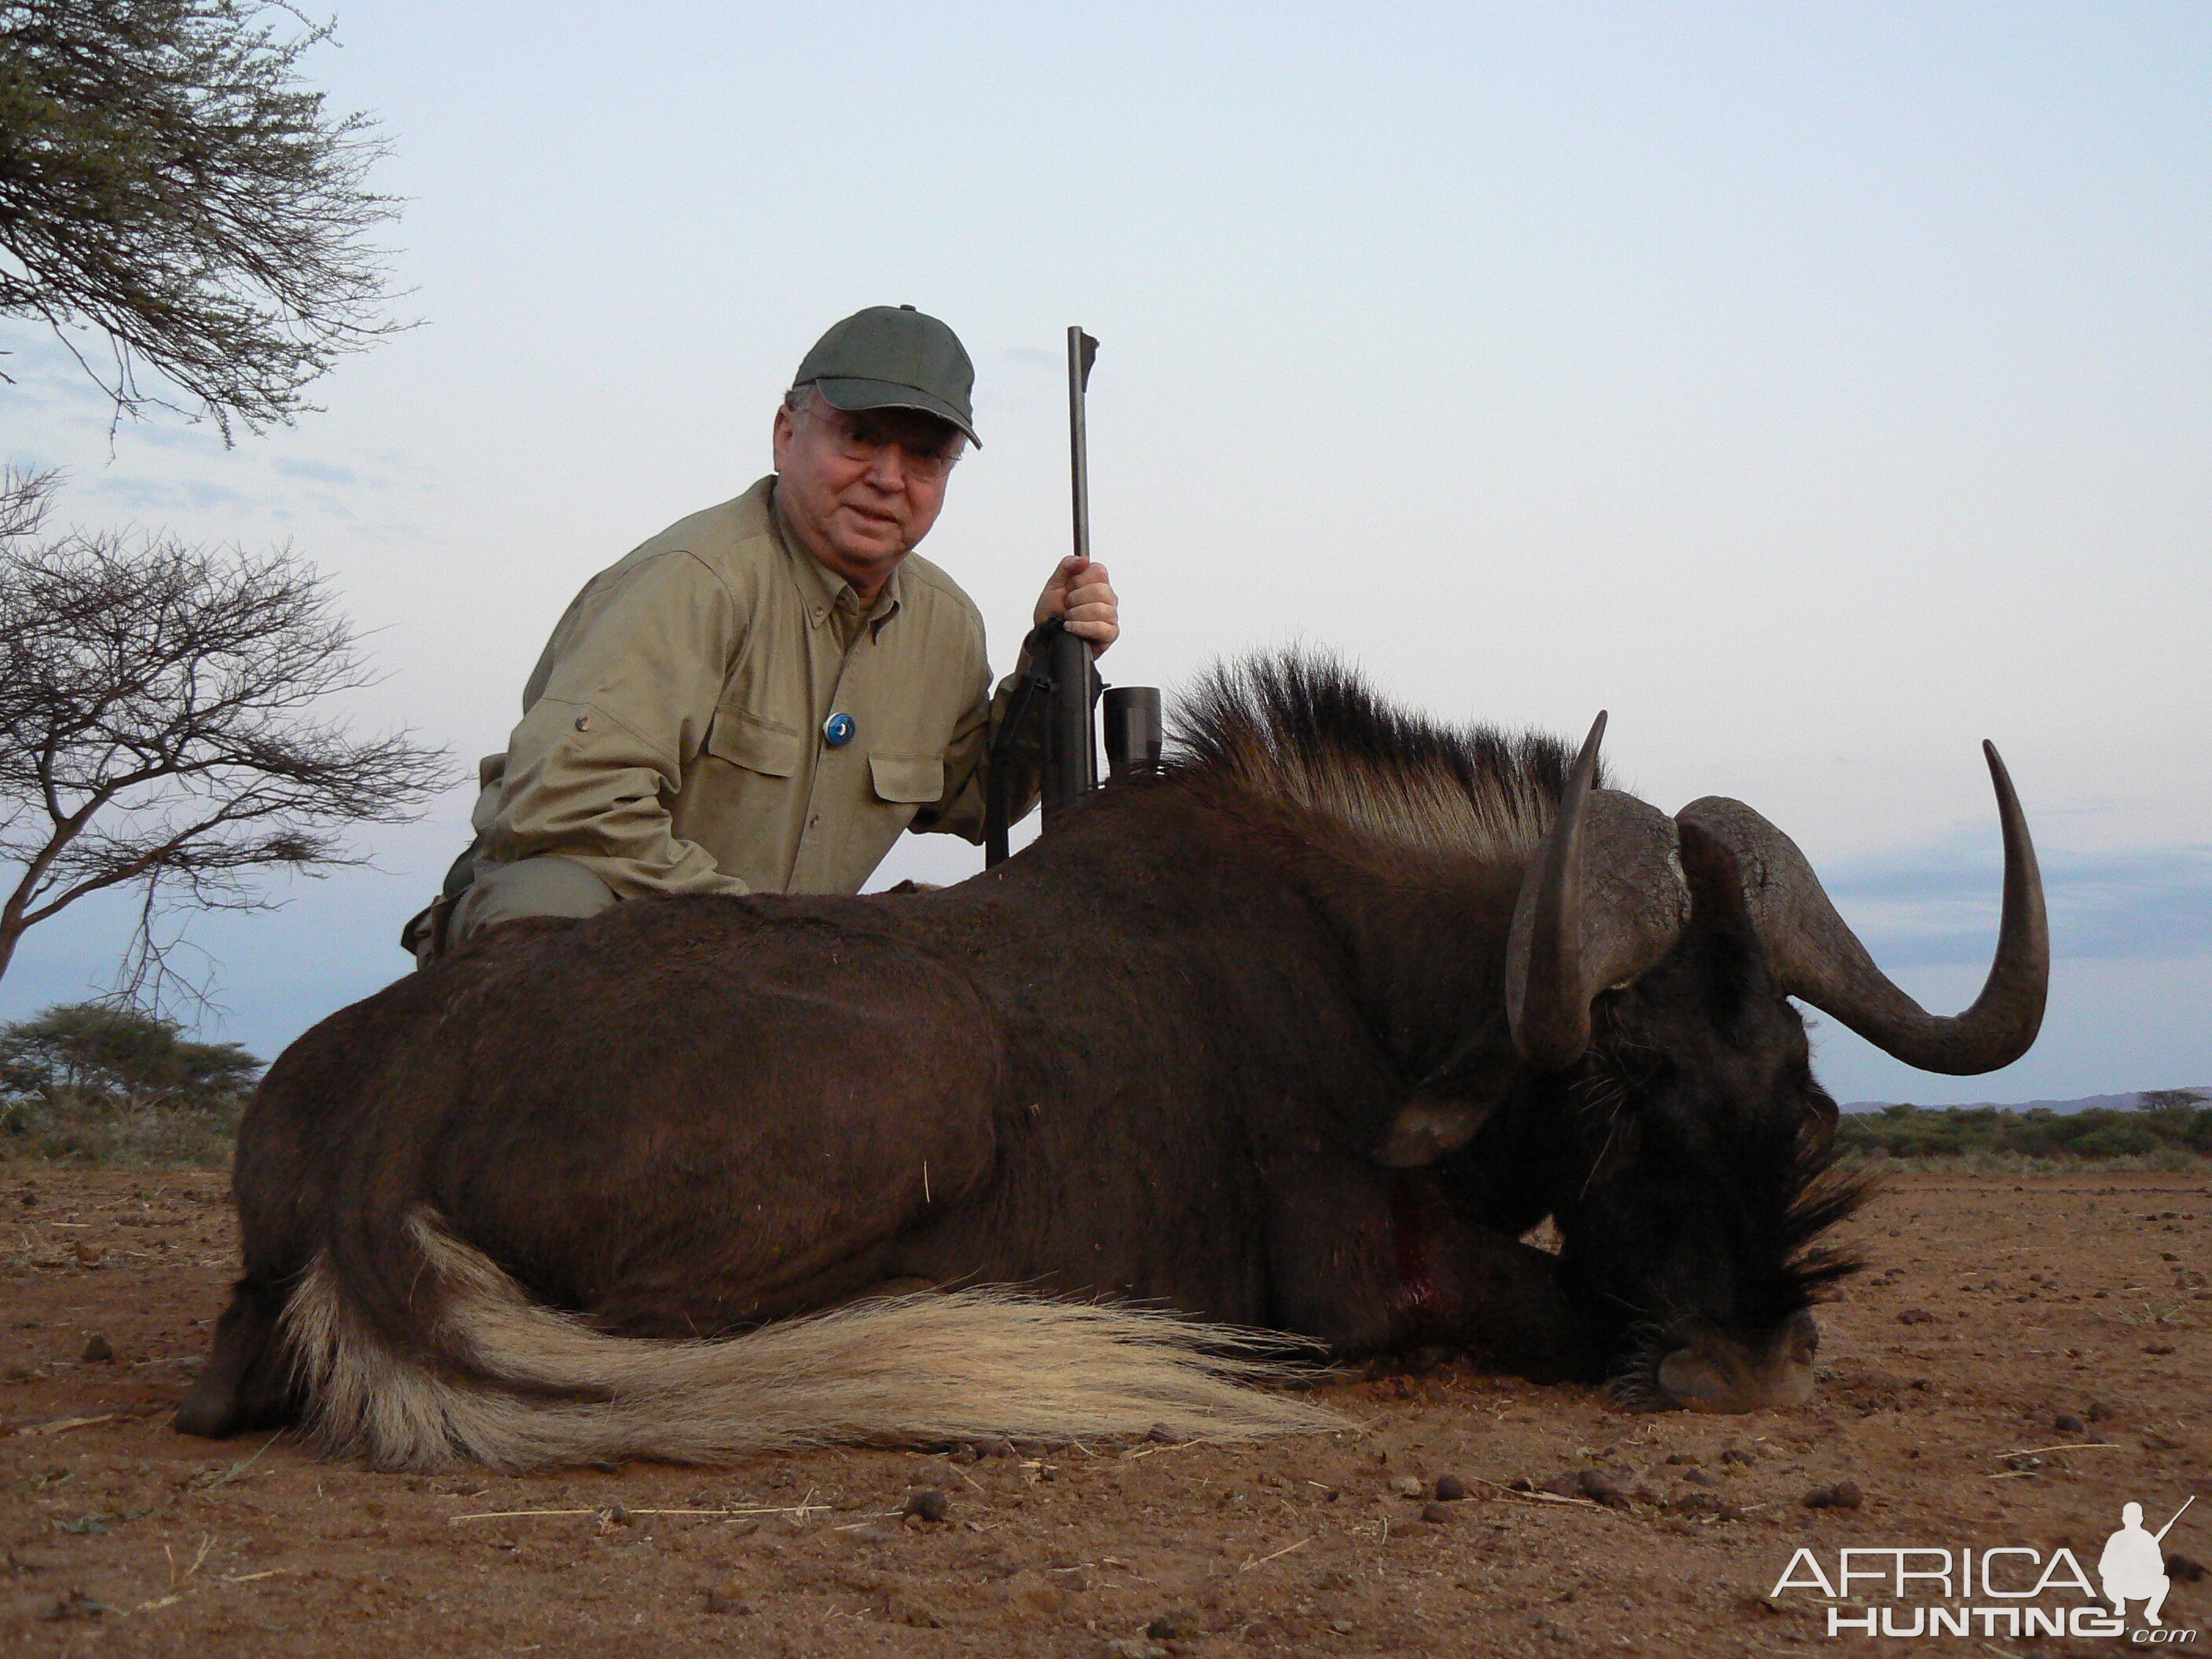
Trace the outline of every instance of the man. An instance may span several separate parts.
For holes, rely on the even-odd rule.
[[[2143,1528],[2142,1505],[2130,1501],[2124,1505],[2122,1528],[2109,1536],[2100,1560],[2099,1573],[2105,1597],[2111,1602],[2115,1617],[2125,1619],[2127,1599],[2143,1598],[2142,1617],[2147,1626],[2161,1626],[2160,1608],[2172,1587],[2161,1547],[2164,1538],[2179,1516],[2179,1513],[2154,1535]],[[2184,1510],[2195,1501],[2192,1495]]]
[[[588,582],[556,627],[524,691],[524,714],[505,753],[483,762],[476,842],[435,906],[411,922],[402,942],[424,962],[477,931],[526,915],[586,916],[623,900],[665,893],[856,892],[902,830],[950,832],[981,840],[988,752],[1012,682],[993,698],[981,614],[951,577],[913,552],[937,520],[951,471],[974,435],[971,361],[949,326],[908,307],[872,307],[838,323],[809,351],[774,422],[775,472],[735,500],[679,521]],[[1102,653],[1118,635],[1118,603],[1103,564],[1064,558],[1039,596],[1036,621],[1058,616]],[[1019,811],[1035,799],[1034,761],[1012,792]]]

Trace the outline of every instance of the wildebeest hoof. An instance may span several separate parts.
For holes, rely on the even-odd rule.
[[[1818,1327],[1810,1311],[1800,1310],[1784,1322],[1764,1342],[1755,1346],[1709,1327],[1692,1333],[1685,1345],[1665,1357],[1657,1367],[1656,1379],[1668,1401],[1692,1410],[1714,1413],[1739,1413],[1806,1403],[1814,1393]]]
[[[274,1337],[279,1298],[255,1281],[243,1280],[235,1288],[232,1302],[217,1323],[214,1348],[206,1365],[185,1395],[172,1423],[179,1432],[218,1440],[264,1427],[286,1426],[296,1419],[298,1408],[289,1365]]]
[[[290,1427],[299,1419],[296,1406],[288,1398],[251,1388],[241,1389],[220,1378],[211,1382],[204,1377],[183,1398],[171,1424],[177,1432],[210,1439],[225,1439],[252,1431]]]
[[[173,1426],[178,1432],[212,1439],[226,1438],[240,1431],[244,1427],[234,1389],[204,1378],[185,1396],[173,1420]]]

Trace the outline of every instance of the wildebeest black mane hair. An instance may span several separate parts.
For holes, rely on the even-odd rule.
[[[1172,724],[1169,770],[1220,778],[1263,798],[1312,811],[1384,841],[1428,852],[1487,854],[1526,854],[1547,833],[1574,757],[1571,747],[1547,733],[1504,732],[1486,724],[1448,726],[1389,705],[1350,666],[1325,652],[1294,648],[1218,665],[1201,677],[1179,700]]]

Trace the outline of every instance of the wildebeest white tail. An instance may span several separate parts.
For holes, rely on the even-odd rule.
[[[285,1337],[307,1395],[308,1428],[326,1449],[392,1469],[429,1469],[473,1461],[507,1469],[643,1457],[692,1463],[836,1443],[1139,1435],[1162,1423],[1180,1435],[1233,1439],[1344,1427],[1344,1419],[1320,1406],[1248,1386],[1277,1374],[1260,1334],[1133,1309],[1058,1301],[996,1287],[870,1300],[721,1340],[673,1340],[609,1336],[533,1301],[487,1256],[448,1234],[419,1207],[406,1225],[425,1263],[437,1320],[430,1356],[398,1352],[350,1306],[326,1254],[315,1259],[285,1310]]]

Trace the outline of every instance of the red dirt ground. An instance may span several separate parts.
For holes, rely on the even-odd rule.
[[[316,1461],[285,1437],[215,1444],[175,1436],[166,1419],[204,1352],[234,1254],[221,1176],[61,1172],[12,1165],[0,1182],[0,1649],[15,1654],[238,1656],[678,1655],[1149,1656],[1790,1654],[1834,1644],[1876,1652],[2111,1654],[2142,1645],[2127,1638],[1830,1638],[1818,1589],[1772,1590],[1802,1545],[1832,1573],[1839,1547],[2069,1547],[2090,1571],[2124,1501],[2141,1501],[2154,1528],[2196,1493],[2166,1549],[2212,1562],[2210,1189],[2201,1176],[1897,1177],[1846,1231],[1873,1264],[1823,1315],[1825,1383],[1809,1407],[1741,1419],[1623,1413],[1590,1389],[1537,1387],[1454,1366],[1322,1389],[1358,1427],[1342,1434],[1243,1449],[1160,1443],[1036,1448],[968,1460],[869,1449],[761,1458],[716,1471],[641,1467],[526,1477],[398,1478]],[[2212,1625],[2212,1580],[2186,1581],[2182,1563],[2165,1614],[2172,1632]],[[918,1486],[947,1495],[942,1522],[899,1516]],[[1860,1508],[1807,1508],[1805,1495],[1850,1481]],[[1469,1496],[1434,1504],[1435,1479],[1449,1474]]]

